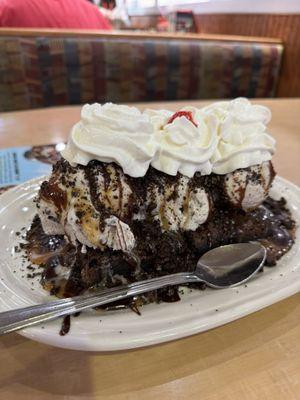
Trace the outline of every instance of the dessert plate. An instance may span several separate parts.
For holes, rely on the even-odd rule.
[[[104,311],[90,310],[72,318],[70,332],[64,336],[60,336],[61,319],[22,330],[20,334],[31,339],[58,347],[81,350],[102,351],[129,349],[161,343],[198,333],[224,324],[256,311],[294,294],[300,291],[300,234],[299,230],[300,214],[300,188],[277,176],[271,191],[271,196],[275,198],[285,197],[288,201],[288,205],[297,223],[297,239],[290,252],[283,257],[275,268],[266,268],[264,273],[260,274],[246,285],[222,290],[214,290],[208,289],[204,291],[185,289],[181,302],[171,303],[151,304],[143,307],[141,317],[130,310]],[[35,213],[34,198],[43,179],[39,178],[25,183],[1,195],[0,200],[0,312],[47,301],[51,299],[48,293],[41,288],[38,275],[35,279],[27,278],[28,271],[20,253],[17,252],[15,246],[21,241],[17,233],[24,227],[28,228]]]

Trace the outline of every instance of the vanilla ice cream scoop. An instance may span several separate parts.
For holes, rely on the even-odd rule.
[[[199,226],[207,221],[211,210],[211,198],[205,187],[193,187],[190,179],[183,175],[179,175],[174,179],[170,180],[166,179],[162,176],[154,183],[150,183],[147,190],[146,210],[150,213],[153,219],[159,221],[162,231],[168,231],[190,230],[195,231]]]
[[[233,206],[239,207],[246,211],[257,208],[264,201],[267,196],[275,174],[271,161],[267,161],[259,165],[253,166],[246,169],[240,169],[225,175],[224,180],[224,192],[225,196]]]
[[[102,207],[96,208],[93,198],[93,192],[85,169],[81,167],[74,168],[65,162],[60,162],[56,166],[51,178],[43,183],[40,190],[37,202],[39,216],[45,233],[51,235],[65,235],[70,243],[76,245],[77,242],[85,246],[96,248],[103,250],[107,247],[116,250],[131,251],[135,244],[135,239],[130,227],[116,216],[111,214],[111,210]]]

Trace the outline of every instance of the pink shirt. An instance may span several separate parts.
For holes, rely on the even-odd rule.
[[[49,28],[84,29],[88,29],[111,30],[112,28],[109,22],[100,12],[95,5],[86,0],[0,0],[0,27],[16,27]]]

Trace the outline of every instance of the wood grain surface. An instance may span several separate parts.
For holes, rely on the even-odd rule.
[[[85,400],[99,399],[114,400],[183,399],[200,400],[300,400],[300,293],[265,309],[226,325],[188,338],[139,350],[108,353],[89,353],[58,349],[26,339],[16,334],[0,337],[0,399],[9,400],[38,400],[43,399],[68,400],[72,399]],[[0,114],[0,147],[58,142],[66,139],[70,128],[79,118],[79,106]],[[299,185],[300,120],[300,99],[257,100],[270,107],[273,113],[270,131],[278,141],[277,153],[273,160],[278,173]],[[152,106],[158,108],[163,107],[175,110],[188,103],[169,103],[139,104],[141,108]],[[193,105],[202,105],[208,102],[197,102]]]

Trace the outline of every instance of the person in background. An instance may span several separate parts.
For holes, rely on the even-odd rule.
[[[106,0],[104,1],[102,0],[100,9],[103,15],[107,17],[110,21],[115,29],[123,29],[128,28],[131,26],[131,22],[127,11],[126,4],[126,0]]]
[[[100,0],[100,6],[107,9],[111,10],[115,8],[116,6],[116,0]]]
[[[111,25],[107,18],[101,14],[97,7],[86,0],[0,0],[0,27],[40,28],[55,28],[78,29],[87,29],[112,30]]]

